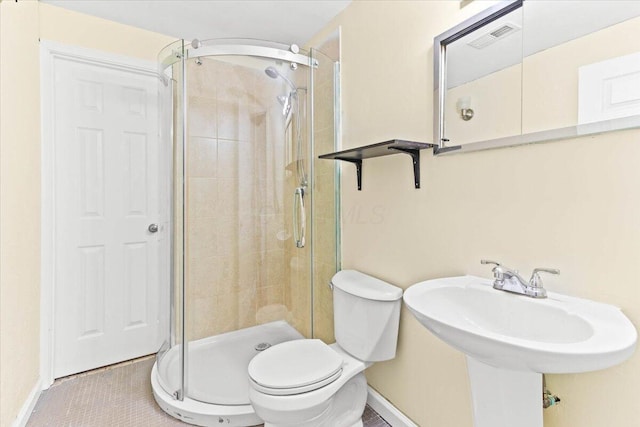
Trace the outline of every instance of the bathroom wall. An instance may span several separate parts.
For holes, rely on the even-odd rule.
[[[405,288],[423,279],[468,274],[492,277],[489,269],[479,264],[481,258],[496,259],[527,273],[537,266],[560,268],[562,276],[545,278],[545,286],[550,290],[618,305],[635,324],[640,327],[640,271],[640,205],[639,130],[627,130],[599,136],[436,158],[427,151],[421,152],[422,189],[413,189],[410,161],[401,155],[365,161],[362,192],[356,191],[354,166],[343,165],[342,194],[343,198],[342,235],[343,268],[355,268]],[[430,142],[433,134],[432,38],[493,3],[473,1],[461,9],[458,1],[355,1],[315,38],[319,40],[341,26],[343,147],[348,148],[396,138]],[[372,366],[367,373],[369,383],[422,427],[471,427],[471,409],[464,357],[433,336],[403,309],[397,359]],[[637,397],[640,393],[640,354],[636,354],[627,362],[604,371],[572,375],[548,375],[548,387],[562,398],[562,405],[545,410],[545,426],[636,427],[640,419]],[[561,108],[561,103],[547,102],[547,109]]]
[[[19,2],[7,1],[0,2],[0,280],[0,427],[8,427],[14,421],[29,394],[37,384],[39,373],[40,289],[40,76],[38,38],[120,54],[154,61],[159,50],[170,42],[172,38],[122,25],[29,0]]]
[[[38,37],[37,2],[19,2],[0,2],[0,427],[9,426],[38,379],[39,365],[39,333],[40,247],[40,157]]]

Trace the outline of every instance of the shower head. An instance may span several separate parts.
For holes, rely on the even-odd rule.
[[[278,71],[272,66],[270,66],[265,69],[265,73],[271,78],[275,79],[280,75]]]
[[[265,73],[271,78],[275,79],[280,78],[284,80],[291,88],[294,92],[297,91],[297,87],[285,76],[278,71],[275,67],[271,66],[270,66],[265,69]]]

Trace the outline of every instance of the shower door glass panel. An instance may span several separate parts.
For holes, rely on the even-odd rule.
[[[274,322],[277,328],[287,323],[306,336],[311,335],[311,276],[310,272],[311,240],[308,232],[305,246],[298,249],[293,238],[294,194],[301,188],[308,222],[311,218],[310,203],[308,100],[308,68],[302,65],[295,71],[282,61],[242,56],[210,56],[186,60],[187,101],[185,224],[185,260],[186,336],[189,346],[186,396],[204,402],[225,405],[248,405],[247,379],[234,377],[246,373],[247,359],[258,353],[252,349],[262,342],[252,342],[250,352],[237,351],[234,347],[225,347],[250,328]],[[264,72],[270,66],[277,72]]]
[[[184,43],[180,40],[165,47],[158,55],[160,82],[159,80],[160,102],[160,135],[161,151],[168,159],[163,164],[170,182],[165,182],[166,192],[172,196],[166,202],[169,206],[171,213],[170,223],[164,225],[169,227],[170,243],[170,266],[161,277],[167,276],[169,280],[169,300],[164,308],[169,311],[169,327],[170,333],[157,355],[158,378],[161,386],[168,393],[180,399],[184,396],[184,356],[187,349],[183,347],[184,337],[184,280],[183,219],[184,193],[183,189],[184,112]]]
[[[339,55],[339,41],[337,37],[322,45],[323,52],[312,48],[311,57],[317,65],[313,70],[312,98],[313,114],[313,159],[314,163],[313,174],[313,219],[312,228],[314,232],[313,247],[313,325],[314,337],[330,343],[335,341],[333,325],[333,304],[331,288],[327,285],[339,268],[339,238],[338,234],[339,198],[338,162],[318,159],[318,155],[338,151],[339,125],[338,103],[339,97],[339,64],[336,59]]]

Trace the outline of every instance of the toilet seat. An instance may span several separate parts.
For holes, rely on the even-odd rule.
[[[249,364],[248,371],[251,384],[253,388],[262,393],[279,396],[299,394],[319,389],[335,381],[342,373],[343,357],[319,339],[303,339],[285,342],[272,347],[254,357]]]

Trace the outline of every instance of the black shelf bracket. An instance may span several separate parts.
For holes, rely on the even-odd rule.
[[[362,187],[362,159],[351,159],[345,158],[335,157],[336,160],[340,160],[352,163],[356,166],[357,182],[357,187],[358,191],[361,191]]]
[[[437,150],[439,145],[435,144],[410,141],[396,139],[387,141],[332,153],[322,155],[318,158],[346,161],[356,165],[358,191],[362,190],[362,163],[363,159],[386,156],[400,153],[404,153],[410,155],[412,159],[414,176],[414,185],[416,189],[420,189],[420,150],[430,148]]]
[[[387,148],[390,150],[396,150],[400,152],[405,153],[411,156],[413,165],[414,179],[414,184],[416,189],[420,189],[420,154],[419,150],[415,149],[411,149],[391,146]]]

